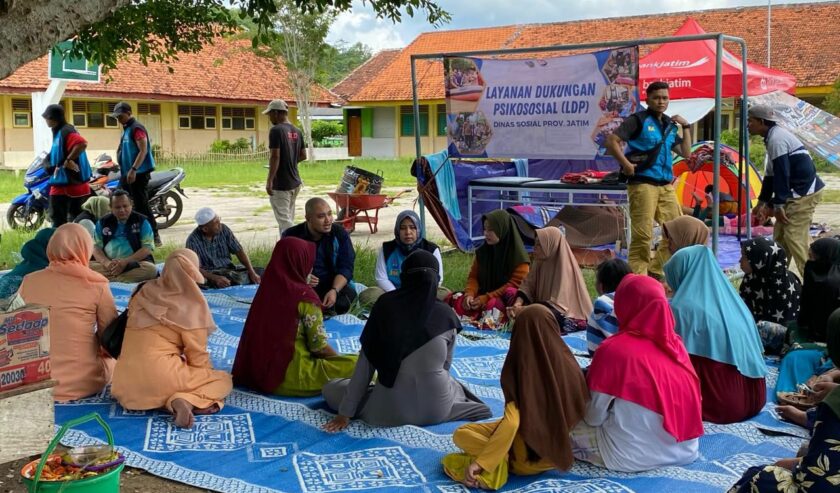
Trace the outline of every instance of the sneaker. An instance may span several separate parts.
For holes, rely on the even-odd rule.
[[[155,235],[154,238],[154,243],[156,247],[162,247],[163,245],[162,241],[159,235]]]

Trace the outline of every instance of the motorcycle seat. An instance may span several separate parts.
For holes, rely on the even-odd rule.
[[[150,189],[155,189],[159,188],[163,185],[172,180],[178,176],[178,171],[169,170],[171,171],[167,171],[153,172],[151,174],[149,183],[147,187]]]

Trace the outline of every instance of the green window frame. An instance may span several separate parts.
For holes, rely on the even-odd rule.
[[[412,106],[400,106],[400,135],[403,137],[407,137],[414,136],[414,115]],[[429,136],[429,110],[428,105],[420,105],[419,110],[420,136]]]
[[[437,136],[447,136],[447,111],[446,104],[439,104],[437,107]]]

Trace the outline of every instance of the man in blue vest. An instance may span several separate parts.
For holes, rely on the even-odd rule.
[[[129,193],[134,204],[136,211],[148,219],[153,231],[154,241],[158,247],[162,244],[157,230],[157,226],[149,206],[148,185],[151,173],[155,168],[155,163],[152,151],[152,143],[145,127],[132,116],[132,108],[127,102],[120,102],[115,107],[111,116],[119,121],[123,128],[122,136],[117,152],[117,156],[122,175],[120,187]]]
[[[779,119],[772,107],[765,105],[755,105],[748,109],[748,133],[763,136],[767,152],[765,164],[765,173],[759,198],[759,203],[752,212],[762,221],[767,217],[775,215],[774,238],[786,251],[789,263],[793,260],[796,264],[800,277],[804,275],[805,264],[807,260],[810,241],[810,227],[814,212],[820,200],[825,184],[817,174],[813,160],[801,141],[789,131],[777,124]]]
[[[90,263],[90,268],[103,275],[111,281],[131,283],[153,279],[157,274],[152,253],[154,249],[153,233],[149,223],[144,216],[133,211],[131,199],[125,190],[116,190],[111,198],[111,213],[103,217],[97,222],[94,237],[95,243],[93,255],[95,260]]]
[[[691,132],[688,122],[680,116],[669,117],[665,113],[669,104],[669,86],[666,82],[658,81],[649,85],[646,90],[647,109],[629,116],[606,140],[606,149],[620,163],[622,175],[627,178],[631,225],[631,238],[627,261],[635,273],[661,279],[663,275],[663,266],[670,256],[667,239],[662,237],[656,255],[652,262],[650,253],[654,222],[662,224],[683,214],[672,183],[673,179],[673,151],[684,157],[689,157],[691,150]],[[628,144],[623,152],[622,143]],[[684,134],[678,135],[681,126]]]
[[[295,237],[316,243],[316,258],[309,280],[310,284],[321,299],[324,312],[328,314],[342,314],[348,312],[352,303],[357,296],[351,282],[354,274],[355,252],[350,237],[341,224],[333,222],[332,209],[325,200],[316,197],[308,200],[305,205],[305,222],[291,227],[283,232],[282,237]]]

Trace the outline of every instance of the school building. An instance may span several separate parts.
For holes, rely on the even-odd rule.
[[[199,52],[178,54],[179,59],[169,64],[153,63],[145,66],[137,60],[125,60],[109,73],[102,75],[100,83],[68,83],[61,101],[67,112],[67,118],[88,141],[88,155],[91,160],[100,152],[114,153],[121,134],[120,124],[109,115],[117,101],[130,102],[138,120],[146,126],[153,145],[175,153],[206,153],[214,141],[245,138],[257,145],[267,143],[270,121],[261,112],[270,100],[280,98],[290,104],[290,119],[296,116],[295,99],[288,81],[288,73],[281,60],[275,61],[253,54],[250,41],[219,38]],[[0,82],[0,167],[25,167],[33,158],[33,119],[42,117],[32,112],[31,92],[44,92],[50,82],[48,75],[48,57],[44,56],[21,67],[13,74]],[[339,101],[338,97],[319,85],[312,85],[312,106],[329,107]]]
[[[420,35],[404,49],[380,52],[334,87],[332,91],[344,98],[348,148],[351,156],[380,157],[409,157],[415,155],[414,121],[410,61],[410,55],[521,48],[671,36],[690,15],[709,33],[719,32],[746,40],[749,61],[767,65],[767,6],[760,6],[681,13],[613,18],[568,22],[428,32]],[[840,43],[840,2],[772,5],[770,67],[796,76],[796,96],[814,104],[822,101],[840,75],[840,61],[835,52]],[[415,65],[420,103],[419,128],[423,153],[437,152],[447,147],[443,68],[439,61],[418,60]],[[723,130],[736,127],[736,104],[732,99],[724,101]],[[698,123],[700,127],[695,135],[703,136],[710,123],[709,118]],[[656,46],[640,46],[641,57],[650,52]],[[726,45],[737,57],[740,48]]]

